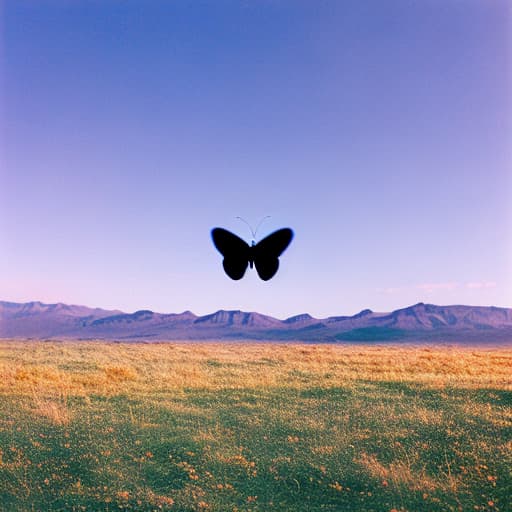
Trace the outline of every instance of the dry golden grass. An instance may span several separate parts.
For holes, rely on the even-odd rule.
[[[87,394],[96,389],[103,393],[138,392],[191,388],[208,390],[313,385],[325,387],[348,386],[351,382],[364,380],[378,382],[386,381],[411,382],[435,388],[450,386],[469,388],[490,387],[506,390],[512,390],[512,348],[485,349],[446,347],[306,345],[190,343],[128,344],[100,342],[42,342],[0,341],[0,393],[12,393],[13,389],[22,394],[44,393]],[[437,421],[431,416],[428,421]]]
[[[396,487],[404,486],[411,491],[432,491],[439,488],[439,482],[428,476],[424,470],[420,472],[414,472],[411,468],[411,461],[406,460],[402,460],[385,465],[378,461],[376,456],[363,453],[357,462],[366,469],[368,474],[372,477],[379,480],[385,485],[392,485]]]
[[[47,418],[53,424],[62,426],[70,423],[71,415],[66,403],[65,400],[46,399],[42,399],[35,397],[33,402],[37,405],[33,410],[34,414]]]
[[[512,445],[504,433],[511,428],[512,348],[473,348],[412,346],[298,345],[243,343],[137,343],[0,341],[0,443],[0,499],[9,500],[15,510],[37,510],[51,498],[56,510],[175,510],[250,511],[385,510],[502,510],[510,485],[506,460],[512,460]],[[95,470],[81,474],[84,463]]]

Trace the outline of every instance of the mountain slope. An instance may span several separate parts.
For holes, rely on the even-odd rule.
[[[339,316],[317,319],[306,313],[281,320],[254,312],[220,310],[209,315],[197,316],[188,311],[178,314],[164,314],[142,309],[130,314],[119,311],[64,304],[44,304],[40,302],[18,303],[0,301],[0,338],[149,340],[202,340],[207,339],[226,340],[231,339],[334,342],[339,341],[428,341],[432,342],[455,341],[470,341],[512,343],[512,308],[504,308],[456,305],[442,306],[421,303],[387,313],[375,313],[367,308],[354,316]]]

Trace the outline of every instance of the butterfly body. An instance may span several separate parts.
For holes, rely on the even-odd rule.
[[[279,257],[288,246],[293,237],[293,231],[288,228],[283,228],[272,233],[258,243],[253,240],[250,245],[240,238],[232,233],[222,228],[214,228],[211,233],[213,242],[218,251],[224,256],[223,265],[225,272],[231,279],[238,280],[242,278],[248,266],[251,268],[255,267],[258,274],[261,279],[266,281],[272,278],[278,270],[279,264]]]

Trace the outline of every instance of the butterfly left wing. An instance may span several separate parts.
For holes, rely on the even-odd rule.
[[[247,268],[249,261],[249,257],[250,247],[245,241],[232,233],[222,228],[214,228],[211,232],[213,242],[218,251],[224,256],[223,263],[223,267],[227,275],[234,280],[238,280],[242,278]]]
[[[259,276],[262,280],[266,281],[272,278],[279,268],[279,256],[283,253],[290,243],[293,237],[293,231],[287,227],[274,232],[262,240],[252,248],[253,252],[254,265]]]

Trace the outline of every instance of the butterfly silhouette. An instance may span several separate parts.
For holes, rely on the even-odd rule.
[[[234,280],[238,280],[242,278],[249,264],[252,269],[253,263],[259,276],[262,280],[267,281],[275,275],[279,266],[279,256],[283,253],[290,243],[293,237],[293,231],[289,228],[280,229],[272,233],[257,243],[253,240],[251,245],[232,233],[222,228],[217,228],[212,229],[211,234],[213,242],[218,251],[224,256],[223,263],[223,267],[227,275]]]

